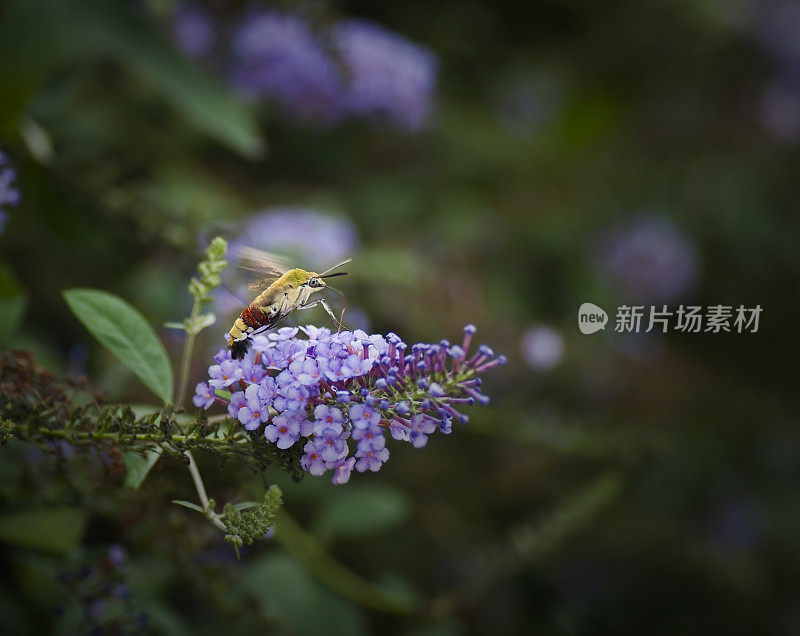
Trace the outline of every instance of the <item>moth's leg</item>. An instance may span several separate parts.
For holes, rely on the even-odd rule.
[[[315,301],[301,305],[297,308],[298,311],[312,308],[324,302],[321,300],[315,300]]]
[[[330,307],[324,299],[319,299],[300,306],[298,309],[299,310],[309,309],[320,305],[325,309],[328,314],[339,327],[341,330],[341,324],[332,311]]]
[[[335,315],[328,304],[324,299],[320,299],[316,302],[321,305],[336,324],[338,325],[338,329],[341,330],[342,328],[342,323]]]

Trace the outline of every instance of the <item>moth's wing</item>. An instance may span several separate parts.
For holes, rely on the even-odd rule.
[[[276,279],[281,277],[289,268],[288,260],[280,255],[267,252],[247,246],[240,246],[233,251],[231,255],[232,260],[242,269],[257,275],[257,279],[252,281],[247,288],[252,291],[260,291],[267,287]]]
[[[287,258],[278,254],[264,251],[248,246],[239,246],[232,252],[231,257],[237,264],[241,268],[271,275],[278,278],[290,269],[289,263]]]
[[[228,294],[234,299],[240,303],[243,307],[248,305],[246,300],[245,302],[243,295],[238,291],[234,290],[230,284],[223,280],[221,280],[220,285],[224,290]]]
[[[249,292],[254,293],[259,293],[263,291],[269,287],[279,276],[277,275],[270,275],[265,277],[256,279],[251,282],[247,285]]]

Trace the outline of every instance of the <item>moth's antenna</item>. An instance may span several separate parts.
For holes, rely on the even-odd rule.
[[[352,258],[348,258],[344,260],[329,268],[320,274],[321,277],[324,276],[330,272],[352,261]]]
[[[333,273],[325,275],[321,275],[318,277],[323,278],[328,278],[347,275],[349,273],[347,272],[335,272],[337,273]]]

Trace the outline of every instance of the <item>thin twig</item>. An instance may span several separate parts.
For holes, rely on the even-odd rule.
[[[207,495],[201,475],[191,452],[187,450],[185,454],[189,460],[188,468],[191,475],[201,504],[205,511],[207,516],[212,523],[221,530],[226,531],[227,529],[222,521],[222,517],[213,510],[211,503]]]

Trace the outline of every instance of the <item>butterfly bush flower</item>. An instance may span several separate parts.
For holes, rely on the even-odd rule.
[[[214,26],[211,18],[200,5],[182,2],[174,9],[170,25],[173,39],[177,45],[188,57],[196,58],[203,57],[214,47],[216,36]]]
[[[306,21],[297,16],[276,11],[263,9],[252,12],[244,18],[235,33],[232,44],[235,60],[231,73],[233,84],[245,94],[255,98],[263,96],[273,99],[286,112],[302,119],[331,124],[338,122],[344,114],[342,95],[343,77],[340,69]]]
[[[599,266],[603,276],[631,302],[669,302],[681,297],[695,284],[698,274],[698,256],[694,243],[680,231],[669,218],[658,216],[640,216],[632,219],[614,229],[601,240],[597,256]]]
[[[0,235],[3,231],[9,215],[3,206],[10,205],[15,206],[19,204],[20,198],[19,191],[13,185],[16,178],[16,173],[9,165],[8,157],[0,150]]]
[[[232,360],[228,359],[222,361],[221,364],[215,365],[209,368],[210,380],[209,384],[215,388],[224,388],[229,386],[243,377],[243,371],[242,367]]]
[[[351,472],[377,472],[390,456],[388,438],[423,448],[434,433],[450,434],[454,422],[468,422],[463,406],[489,403],[482,391],[480,374],[506,362],[484,344],[470,355],[469,351],[475,328],[468,324],[461,345],[451,345],[446,339],[436,344],[417,343],[410,347],[395,334],[377,335],[358,330],[333,333],[328,329],[307,326],[301,330],[287,327],[253,339],[253,346],[243,360],[233,360],[225,349],[214,356],[215,364],[209,367],[209,381],[197,384],[194,405],[208,409],[215,401],[228,406],[228,414],[254,435],[259,433],[282,450],[302,445],[301,468],[315,476],[331,471],[334,485],[348,482]]]
[[[214,389],[210,387],[207,383],[203,382],[197,385],[196,389],[196,393],[193,398],[193,402],[195,406],[207,409],[213,404],[215,396],[214,393]]]
[[[231,81],[241,92],[253,98],[267,97],[277,103],[284,112],[299,119],[333,126],[350,115],[386,122],[398,128],[411,131],[423,128],[431,111],[436,82],[437,60],[431,52],[371,22],[354,19],[341,20],[326,33],[312,29],[310,23],[300,16],[271,9],[260,9],[245,15],[235,32],[232,44],[234,59],[230,71]]]
[[[436,82],[437,59],[430,51],[369,21],[354,19],[341,21],[333,28],[334,47],[347,69],[349,79],[345,95],[346,108],[349,112],[378,120],[385,120],[396,127],[409,130],[421,129],[427,121],[431,110]]]

